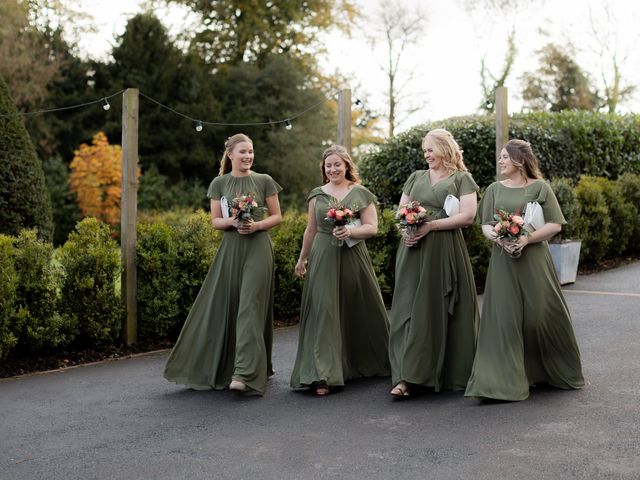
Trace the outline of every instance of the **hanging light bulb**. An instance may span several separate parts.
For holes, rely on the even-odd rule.
[[[290,120],[288,118],[285,122],[285,127],[287,130],[291,130],[292,128],[292,124]]]
[[[106,111],[110,109],[110,105],[106,97],[102,99],[103,105],[103,109]]]
[[[203,125],[202,121],[197,121],[195,129],[197,132],[201,132],[203,129]]]
[[[354,105],[357,106],[361,105],[362,102],[356,97],[355,100]]]

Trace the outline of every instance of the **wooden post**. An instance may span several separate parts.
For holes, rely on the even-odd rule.
[[[122,263],[121,284],[121,299],[124,311],[121,334],[123,340],[128,346],[137,341],[137,288],[136,259],[137,221],[137,198],[138,180],[136,175],[138,166],[138,136],[139,114],[139,90],[135,88],[128,88],[123,94],[122,127],[122,181],[121,204],[121,259]]]
[[[337,143],[345,147],[350,154],[351,152],[351,88],[346,88],[341,90],[340,89],[338,100],[338,122]]]
[[[509,140],[509,129],[508,106],[507,102],[508,98],[508,89],[505,87],[497,87],[496,91],[495,106],[496,138],[496,179],[501,180],[502,178],[499,172],[499,167],[497,162],[504,144]]]

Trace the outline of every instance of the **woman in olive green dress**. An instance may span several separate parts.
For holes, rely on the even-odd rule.
[[[521,140],[510,140],[501,151],[499,169],[505,180],[491,184],[487,189],[480,203],[479,215],[484,235],[494,243],[486,282],[477,349],[473,370],[465,396],[513,401],[524,400],[529,396],[529,386],[538,383],[546,383],[562,389],[578,389],[584,386],[579,349],[575,337],[569,312],[558,281],[548,247],[547,241],[561,230],[561,225],[566,223],[554,193],[541,176],[536,158],[529,144]],[[528,202],[537,202],[542,208],[545,224],[527,235],[521,236],[515,244],[502,242],[494,230],[496,209],[500,209],[510,213],[524,212]],[[518,258],[511,258],[513,253],[520,254]]]
[[[227,140],[219,174],[210,184],[207,195],[211,200],[212,223],[215,229],[224,231],[222,242],[165,367],[164,376],[169,380],[197,390],[228,389],[264,394],[268,377],[272,372],[271,356],[272,340],[274,263],[272,245],[267,231],[281,222],[278,192],[282,189],[270,176],[250,171],[255,157],[251,138],[238,133]],[[240,220],[233,208],[233,198],[251,195],[259,207],[266,207],[267,212],[261,220],[258,216]]]
[[[388,320],[381,294],[364,240],[375,235],[377,231],[376,197],[359,183],[356,167],[345,148],[335,145],[324,152],[321,167],[324,185],[313,190],[308,197],[308,224],[305,230],[299,259],[295,268],[295,274],[300,277],[306,276],[302,297],[299,341],[296,359],[291,378],[291,387],[296,388],[310,387],[317,396],[328,395],[332,387],[344,385],[345,381],[352,378],[389,375],[388,352]],[[349,208],[359,215],[360,225],[336,225],[326,220],[328,211],[333,206]]]
[[[390,319],[390,354],[393,388],[390,393],[397,397],[409,397],[413,385],[432,387],[437,391],[444,389],[464,390],[470,374],[475,349],[478,311],[473,273],[461,228],[472,224],[476,213],[478,187],[464,165],[461,150],[450,133],[442,128],[427,133],[422,142],[423,153],[429,169],[415,171],[404,184],[400,205],[416,200],[432,214],[432,220],[422,224],[412,236],[404,233],[396,257],[395,284]],[[459,204],[459,208],[448,208],[452,201]]]

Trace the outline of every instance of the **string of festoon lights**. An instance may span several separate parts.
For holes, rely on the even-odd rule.
[[[257,126],[278,125],[282,124],[288,130],[293,129],[293,121],[330,100],[334,100],[339,92],[335,91],[328,94],[321,100],[313,104],[297,113],[280,120],[276,120],[261,122],[245,122],[237,123],[217,122],[199,119],[176,110],[147,95],[139,91],[139,95],[145,99],[170,112],[186,119],[194,123],[196,132],[201,132],[205,125],[218,126]],[[79,104],[29,112],[22,112],[6,113],[0,114],[0,118],[13,117],[24,117],[83,108],[97,104],[102,104],[102,108],[106,111],[110,109],[110,105],[109,100],[125,92],[124,89],[110,95],[102,97],[98,99]],[[360,99],[355,98],[353,103],[355,106],[364,105]],[[373,112],[369,109],[366,109],[367,113]]]

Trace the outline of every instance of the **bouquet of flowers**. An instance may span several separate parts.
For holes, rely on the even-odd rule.
[[[406,204],[400,205],[396,214],[396,224],[400,231],[405,232],[410,236],[414,235],[418,227],[425,222],[429,220],[431,213],[423,207],[422,207],[418,201],[412,201]]]
[[[260,207],[255,200],[255,196],[251,194],[246,195],[241,195],[232,199],[230,206],[231,215],[242,222],[246,222],[252,219],[262,217],[267,209],[264,207]]]
[[[324,220],[332,223],[335,227],[344,226],[356,219],[356,213],[351,209],[336,201],[331,201]],[[342,247],[343,241],[334,238],[334,244]]]
[[[524,219],[518,212],[512,213],[499,209],[497,209],[494,218],[497,222],[494,229],[499,239],[504,243],[517,243],[519,238],[522,236],[527,235],[527,231],[524,227]],[[511,252],[507,251],[512,258],[517,258],[521,255],[521,251]]]

